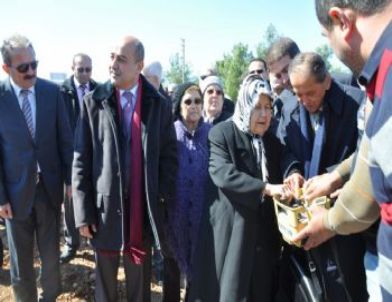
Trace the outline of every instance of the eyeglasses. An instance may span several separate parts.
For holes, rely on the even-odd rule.
[[[223,94],[224,93],[220,90],[212,89],[213,88],[209,89],[205,92],[207,92],[207,94],[211,95],[215,92],[218,96]]]
[[[263,73],[264,71],[264,69],[256,69],[258,70],[253,70],[248,73],[251,74],[258,74],[259,75]]]
[[[202,101],[200,98],[196,98],[194,99],[186,99],[183,101],[185,105],[186,104],[188,106],[189,106],[193,103],[197,105],[199,105],[203,102]]]
[[[93,70],[92,69],[91,67],[87,67],[83,68],[84,67],[78,67],[77,70],[78,73],[85,73],[83,72],[88,73],[89,73]]]
[[[36,70],[38,65],[38,61],[33,61],[28,63],[23,63],[15,67],[14,68],[20,73],[27,73],[30,67],[32,70]]]
[[[254,110],[254,111],[259,113],[268,115],[272,113],[272,108],[270,107],[256,107]]]

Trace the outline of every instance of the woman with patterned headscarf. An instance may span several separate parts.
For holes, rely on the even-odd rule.
[[[210,130],[209,137],[210,154],[209,165],[209,173],[216,189],[208,206],[203,233],[199,242],[198,254],[199,264],[195,266],[194,277],[188,297],[190,301],[272,301],[277,289],[277,270],[280,253],[280,237],[276,223],[271,196],[288,194],[286,189],[282,184],[280,164],[281,145],[277,138],[268,131],[272,116],[272,102],[269,85],[259,75],[249,75],[244,79],[236,105],[233,119],[219,124]]]

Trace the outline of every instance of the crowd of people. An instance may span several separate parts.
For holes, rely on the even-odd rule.
[[[351,69],[353,76],[331,75],[322,57],[315,52],[302,52],[293,39],[281,37],[272,43],[265,58],[256,58],[251,61],[241,84],[237,100],[230,100],[224,90],[224,80],[212,69],[200,76],[199,82],[183,83],[165,90],[162,85],[162,67],[159,62],[144,65],[144,46],[138,38],[131,36],[122,37],[110,52],[109,81],[97,84],[92,78],[92,59],[82,52],[72,57],[72,76],[59,85],[37,77],[38,62],[31,40],[17,33],[3,41],[1,48],[4,71],[10,76],[0,84],[0,216],[5,222],[9,250],[11,283],[15,301],[55,301],[61,291],[60,265],[70,262],[76,256],[82,237],[87,238],[95,253],[95,301],[118,301],[117,276],[121,262],[125,272],[127,301],[150,301],[150,285],[153,268],[163,275],[163,301],[180,301],[180,288],[184,284],[187,301],[392,301],[392,282],[387,278],[392,269],[392,165],[390,153],[392,71],[392,0],[315,0],[316,12],[323,32],[337,56]],[[302,248],[283,242],[274,210],[273,197],[285,200],[298,196],[300,190],[307,202],[324,195],[335,199],[330,209],[314,206],[307,226],[292,238],[292,242],[302,243]],[[39,249],[41,291],[38,295],[33,262],[34,245]],[[60,254],[60,231],[63,211],[65,246]],[[163,263],[159,264],[157,256],[163,255]]]

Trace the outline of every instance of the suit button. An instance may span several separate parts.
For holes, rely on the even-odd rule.
[[[122,211],[121,210],[117,210],[118,215],[121,216],[122,215]]]

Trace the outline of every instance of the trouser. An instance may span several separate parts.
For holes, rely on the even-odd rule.
[[[66,244],[67,249],[76,251],[79,247],[80,243],[80,238],[79,231],[76,227],[75,225],[75,221],[73,205],[73,199],[66,196],[65,195],[64,204],[64,236]]]
[[[37,185],[34,199],[34,203],[31,214],[24,220],[10,219],[6,219],[6,229],[10,254],[10,262],[11,282],[14,294],[15,301],[20,302],[25,302],[37,301],[37,288],[35,274],[33,265],[34,247],[34,238],[36,238],[41,263],[40,274],[40,282],[43,290],[39,301],[54,301],[61,290],[60,274],[59,255],[59,242],[60,208],[55,208],[51,203],[48,195],[41,181]]]
[[[175,259],[170,257],[164,257],[164,271],[163,294],[163,302],[180,302],[180,282],[181,274],[179,268]]]
[[[361,235],[351,235],[347,236],[337,236],[316,248],[311,250],[311,254],[317,266],[318,272],[321,282],[322,289],[327,301],[352,301],[359,302],[368,300],[368,295],[366,289],[366,281],[365,270],[363,264],[363,260],[365,249],[365,245]]]
[[[146,256],[142,265],[137,265],[132,263],[128,255],[124,255],[121,253],[109,255],[95,250],[96,270],[96,276],[95,299],[96,302],[108,302],[119,301],[117,293],[117,276],[121,257],[124,266],[125,278],[127,301],[134,302],[147,302],[151,301],[151,291],[150,287],[151,277],[151,253],[147,252]],[[145,242],[145,251],[151,251],[151,242]]]

